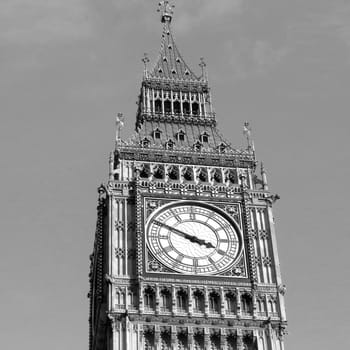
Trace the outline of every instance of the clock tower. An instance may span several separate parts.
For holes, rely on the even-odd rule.
[[[109,181],[99,188],[96,231],[90,271],[90,336],[90,350],[200,350],[284,350],[284,337],[286,326],[284,299],[285,288],[281,279],[272,207],[278,196],[269,193],[266,173],[263,166],[258,166],[248,123],[243,127],[249,144],[246,149],[235,149],[218,131],[204,61],[200,60],[201,74],[197,76],[185,62],[175,43],[171,28],[173,8],[167,0],[158,3],[163,25],[160,54],[153,68],[149,69],[147,55],[143,60],[145,66],[138,103],[135,134],[125,141],[120,136],[120,129],[123,125],[122,115],[118,115],[116,146],[109,159]]]

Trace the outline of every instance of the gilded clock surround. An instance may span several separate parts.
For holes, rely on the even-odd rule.
[[[149,198],[145,197],[144,200],[144,224],[145,229],[143,233],[145,237],[144,246],[146,260],[145,262],[146,272],[151,273],[173,273],[177,274],[181,273],[190,274],[199,275],[227,276],[239,278],[247,278],[246,274],[245,251],[241,231],[240,212],[240,208],[239,204],[233,205],[225,205],[221,202],[209,201],[201,202],[190,200],[164,200],[164,198],[157,198],[153,197]],[[161,261],[158,254],[147,245],[147,238],[150,222],[165,210],[172,210],[180,206],[202,208],[206,210],[211,210],[225,218],[226,224],[231,226],[233,234],[236,238],[236,245],[233,249],[231,258],[227,258],[228,263],[225,269],[223,264],[217,268],[213,267],[210,271],[206,271],[195,273],[191,267],[187,272],[180,268],[176,269],[172,268],[171,263],[165,263]],[[204,248],[209,254],[211,264],[215,263],[212,257],[216,250],[221,250],[218,244],[218,247],[208,249]],[[172,244],[166,244],[166,240],[162,241],[168,246]],[[233,214],[238,222],[234,221]],[[176,263],[176,259],[170,261]],[[181,253],[179,249],[176,252]],[[197,258],[200,258],[200,252]],[[169,236],[167,241],[170,241]],[[187,221],[190,219],[188,216]],[[222,250],[220,253],[223,254]]]

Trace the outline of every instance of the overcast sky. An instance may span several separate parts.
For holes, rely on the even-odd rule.
[[[141,58],[147,51],[153,63],[158,54],[162,27],[156,10],[157,0],[95,0],[0,0],[0,72],[1,232],[0,256],[1,286],[0,340],[2,349],[51,350],[88,349],[88,287],[89,255],[92,251],[96,214],[97,186],[108,179],[108,153],[113,149],[115,114],[123,111],[127,120],[124,136],[130,135],[134,126],[137,100],[143,69]],[[207,63],[214,105],[221,130],[235,147],[246,147],[241,127],[246,120],[251,121],[258,158],[266,163],[271,191],[281,196],[274,209],[283,279],[287,286],[286,302],[289,327],[286,350],[349,348],[350,313],[349,290],[350,286],[348,188],[349,172],[350,4],[349,0],[177,0],[173,28],[178,47],[189,66],[199,74],[198,60],[204,55]]]

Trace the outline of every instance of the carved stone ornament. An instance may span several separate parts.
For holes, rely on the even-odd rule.
[[[246,269],[244,261],[244,256],[242,256],[238,262],[233,268],[226,272],[221,274],[221,275],[225,276],[240,277],[246,277]]]
[[[115,230],[118,231],[124,229],[124,222],[122,221],[117,221],[116,219],[115,224]]]
[[[115,257],[118,258],[124,258],[125,256],[125,249],[121,248],[115,248]]]
[[[161,201],[157,200],[149,200],[148,202],[147,200],[146,207],[147,213],[147,217],[155,210],[161,205]]]
[[[286,292],[287,289],[285,285],[281,285],[281,283],[278,287],[278,292],[282,295],[284,296]]]

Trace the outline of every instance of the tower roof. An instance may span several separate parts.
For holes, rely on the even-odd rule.
[[[176,45],[171,29],[169,19],[164,22],[160,51],[158,59],[153,69],[149,74],[148,77],[153,78],[161,78],[173,80],[195,81],[199,81],[202,79],[195,75],[186,63],[182,57]]]
[[[160,1],[158,11],[161,12],[161,20],[163,24],[163,30],[160,51],[158,58],[152,70],[147,74],[147,78],[152,78],[169,80],[192,81],[199,81],[203,80],[203,77],[197,77],[185,62],[180,53],[175,43],[174,37],[171,30],[171,24],[173,13],[173,6],[169,5],[169,1]]]

